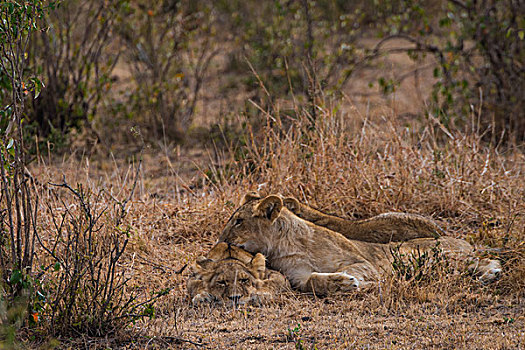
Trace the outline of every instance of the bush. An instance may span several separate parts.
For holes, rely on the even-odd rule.
[[[227,16],[228,29],[234,34],[237,49],[232,56],[232,67],[241,66],[241,71],[252,75],[244,78],[245,86],[255,94],[267,93],[263,97],[270,100],[268,105],[273,108],[270,96],[277,96],[281,98],[293,98],[293,102],[303,107],[308,107],[311,121],[315,121],[317,112],[313,105],[323,103],[322,94],[338,93],[340,88],[356,68],[363,63],[365,48],[356,41],[367,29],[360,24],[364,21],[368,3],[359,1],[351,4],[342,2],[302,0],[304,1],[284,1],[262,2],[247,1],[239,2],[219,2],[216,7]],[[261,83],[265,88],[260,89]]]
[[[118,267],[127,245],[130,227],[123,226],[123,220],[127,210],[126,205],[133,193],[123,203],[115,203],[112,208],[105,203],[112,201],[101,191],[95,194],[79,185],[76,190],[64,182],[56,186],[65,189],[73,201],[52,191],[51,195],[57,199],[53,202],[47,201],[47,213],[52,220],[48,225],[54,228],[54,234],[46,238],[46,242],[39,240],[47,255],[43,260],[39,279],[38,298],[35,309],[50,334],[64,336],[78,334],[86,334],[90,336],[103,336],[120,332],[131,322],[144,317],[154,316],[154,300],[167,292],[161,292],[141,301],[127,289],[128,279]]]
[[[383,39],[376,47],[376,53],[384,43],[391,39],[403,39],[414,45],[406,51],[413,59],[421,58],[421,53],[435,56],[437,64],[433,74],[436,79],[431,97],[432,107],[431,111],[447,128],[456,127],[476,133],[485,133],[492,138],[493,144],[497,141],[512,141],[516,143],[525,139],[525,121],[523,112],[525,108],[525,75],[523,63],[525,59],[525,21],[517,14],[525,12],[524,2],[506,1],[460,1],[450,0],[443,3],[443,9],[436,9],[412,1],[406,2],[404,14],[393,17]],[[471,120],[471,114],[476,114],[477,120]],[[410,19],[410,26],[405,20]]]
[[[232,69],[240,65],[245,72],[253,70],[251,78],[245,78],[246,87],[258,94],[265,93],[270,107],[274,104],[270,96],[291,99],[302,107],[322,104],[324,95],[341,93],[359,69],[375,63],[376,59],[392,53],[405,52],[415,60],[434,55],[436,65],[434,71],[435,82],[432,94],[428,98],[429,111],[448,129],[455,128],[476,133],[484,133],[494,141],[522,141],[525,136],[524,107],[525,76],[523,64],[525,57],[525,23],[519,13],[525,12],[525,4],[514,1],[407,1],[359,2],[305,1],[244,2],[219,2],[216,6],[225,16],[235,39],[237,54],[232,55]],[[399,82],[378,76],[379,86],[385,94],[392,93]],[[385,49],[385,42],[407,40],[408,46]],[[375,48],[366,45],[359,39],[381,37]],[[314,108],[308,108],[311,118],[315,120],[317,112]],[[264,89],[258,89],[262,82]]]
[[[23,121],[27,99],[31,96],[37,97],[43,85],[27,65],[27,50],[31,35],[43,19],[45,12],[54,8],[54,3],[45,4],[41,1],[9,1],[0,4],[0,47],[2,54],[0,59],[1,95],[3,103],[8,103],[1,113],[0,165],[1,201],[0,220],[0,333],[1,346],[16,346],[15,338],[21,326],[43,327],[55,335],[67,335],[80,332],[98,336],[123,329],[129,322],[154,314],[154,300],[166,292],[161,292],[141,301],[127,291],[127,280],[117,265],[127,245],[127,229],[120,226],[126,214],[126,206],[134,192],[136,179],[129,197],[125,201],[119,202],[110,197],[115,203],[112,211],[99,207],[103,192],[95,195],[81,187],[74,189],[65,182],[57,186],[66,188],[74,198],[72,203],[50,190],[52,197],[45,202],[53,221],[45,224],[40,220],[38,200],[43,193],[36,188],[37,181],[27,172],[28,159],[24,142],[26,136]],[[47,241],[42,228],[54,228],[55,234],[51,241]],[[35,274],[35,262],[40,263],[41,269]],[[37,240],[45,253],[35,247]]]
[[[203,82],[211,61],[218,51],[214,42],[215,30],[212,24],[214,16],[206,6],[199,7],[191,2],[146,2],[135,2],[127,8],[125,14],[126,19],[118,30],[126,49],[126,58],[130,68],[133,81],[131,90],[125,91],[113,103],[113,110],[121,116],[127,117],[136,125],[140,126],[145,136],[156,141],[163,139],[173,140],[179,142],[184,141],[187,132],[192,123]]]
[[[14,338],[17,330],[27,322],[27,312],[33,301],[33,281],[32,276],[38,213],[38,195],[31,180],[26,174],[27,157],[24,146],[23,129],[22,123],[26,111],[25,107],[27,96],[31,93],[37,96],[42,86],[41,81],[27,70],[26,51],[30,36],[38,28],[38,24],[48,7],[55,4],[46,4],[42,1],[21,1],[12,0],[0,3],[0,94],[2,106],[0,117],[0,179],[1,185],[0,204],[0,305],[4,310],[0,310],[1,340],[6,340],[8,344],[14,346]]]
[[[48,30],[40,32],[38,36],[32,38],[29,54],[31,61],[31,70],[39,73],[47,86],[42,92],[40,98],[33,100],[32,109],[30,113],[28,133],[32,136],[36,134],[41,139],[50,141],[58,147],[63,146],[68,142],[67,134],[73,129],[79,130],[86,129],[93,132],[92,122],[97,113],[101,101],[112,85],[111,75],[119,56],[119,50],[111,47],[115,38],[115,28],[121,19],[122,11],[128,5],[126,0],[105,1],[101,0],[82,1],[75,0],[63,2],[46,17]]]

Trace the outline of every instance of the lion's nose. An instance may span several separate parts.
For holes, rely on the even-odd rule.
[[[233,295],[229,296],[229,298],[232,302],[237,303],[238,303],[241,297],[241,295]]]

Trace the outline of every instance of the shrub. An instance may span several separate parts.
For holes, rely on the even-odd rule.
[[[523,115],[525,96],[525,75],[522,63],[525,59],[525,23],[521,14],[525,9],[523,2],[510,1],[411,1],[356,2],[304,1],[244,2],[218,2],[216,6],[224,16],[235,39],[236,54],[232,54],[232,69],[240,65],[243,72],[253,71],[252,76],[243,78],[247,88],[268,99],[267,105],[273,108],[274,102],[270,96],[289,99],[302,107],[309,106],[310,119],[315,119],[318,112],[311,106],[323,104],[323,95],[340,94],[361,68],[378,63],[375,59],[404,51],[415,61],[432,55],[435,59],[433,92],[428,97],[429,111],[448,129],[455,128],[476,133],[485,133],[493,142],[514,140],[518,142],[524,139],[525,127]],[[399,82],[389,78],[378,76],[379,86],[385,95],[392,93]],[[375,47],[366,44],[360,39],[377,37],[381,40]],[[385,48],[389,40],[406,41],[401,47]],[[406,73],[401,80],[411,75]],[[262,82],[264,89],[258,89]]]
[[[22,123],[25,113],[26,97],[31,93],[37,97],[43,84],[27,70],[26,51],[31,34],[37,30],[38,24],[48,7],[53,7],[54,3],[46,4],[42,1],[22,1],[11,0],[0,3],[0,95],[2,103],[0,117],[0,179],[1,185],[0,204],[0,304],[7,312],[0,311],[1,336],[10,344],[14,344],[14,336],[17,329],[25,324],[27,311],[33,300],[32,273],[37,225],[38,195],[31,180],[26,174],[27,156],[25,152]]]
[[[303,0],[305,1],[241,2],[218,2],[217,7],[229,17],[229,28],[234,34],[237,49],[232,55],[233,66],[241,66],[243,72],[251,73],[251,77],[244,77],[245,86],[255,94],[267,93],[262,97],[270,99],[268,106],[273,106],[270,96],[277,96],[281,98],[292,98],[294,103],[307,108],[312,122],[316,119],[317,112],[314,105],[323,103],[322,94],[338,93],[340,88],[356,68],[363,63],[365,48],[357,42],[358,37],[365,32],[362,24],[367,6],[366,2],[357,1],[351,4],[342,2]],[[262,83],[264,88],[259,88]]]
[[[126,91],[113,102],[114,110],[127,117],[135,124],[140,126],[146,136],[157,141],[165,138],[179,142],[184,141],[185,135],[192,123],[203,82],[211,61],[218,51],[214,42],[215,30],[212,24],[213,16],[208,7],[204,6],[202,8],[191,2],[153,2],[135,2],[127,8],[125,13],[126,19],[118,30],[126,49],[126,58],[130,68],[133,80],[133,89]]]
[[[47,255],[41,262],[38,293],[40,297],[35,308],[51,334],[64,336],[78,334],[86,334],[92,336],[102,336],[119,332],[131,322],[144,317],[154,316],[154,301],[167,292],[163,291],[141,301],[126,288],[129,279],[119,267],[120,262],[127,245],[130,227],[125,227],[122,222],[127,210],[126,206],[133,193],[133,188],[128,199],[120,203],[115,203],[112,208],[106,203],[113,201],[101,191],[94,193],[80,185],[75,189],[65,183],[55,185],[66,190],[70,196],[64,196],[52,191],[51,196],[57,199],[47,201],[47,213],[51,220],[48,224],[55,232],[44,241],[38,238]]]
[[[29,55],[32,70],[39,73],[47,86],[42,92],[40,98],[33,101],[29,120],[30,126],[28,133],[50,141],[57,146],[62,146],[68,143],[67,135],[72,129],[81,130],[85,128],[93,133],[92,121],[97,114],[101,101],[112,85],[111,75],[119,56],[119,50],[111,47],[115,38],[115,28],[121,18],[122,12],[127,5],[127,1],[123,0],[108,1],[98,0],[80,1],[75,0],[63,2],[46,17],[48,29],[32,39]]]
[[[488,133],[494,143],[498,140],[519,142],[525,140],[525,121],[523,113],[525,109],[525,76],[523,63],[525,59],[525,21],[519,14],[525,11],[524,2],[506,1],[460,1],[450,0],[443,3],[443,9],[436,9],[414,1],[404,3],[405,10],[402,15],[393,16],[386,31],[382,30],[385,36],[375,49],[376,54],[385,42],[392,39],[403,39],[412,44],[405,52],[415,59],[420,58],[422,53],[434,55],[437,63],[434,73],[436,80],[431,98],[432,106],[431,112],[448,128],[455,126],[476,133]],[[471,120],[470,116],[475,112],[479,120]],[[432,17],[439,18],[436,22]],[[410,25],[405,21],[410,19]]]

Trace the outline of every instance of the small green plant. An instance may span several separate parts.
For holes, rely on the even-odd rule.
[[[288,338],[295,342],[295,348],[298,350],[304,350],[306,349],[304,345],[303,341],[300,336],[301,329],[301,325],[299,323],[293,328],[288,328]]]
[[[422,252],[418,249],[414,252],[407,254],[401,252],[402,244],[389,249],[393,257],[392,268],[396,277],[406,281],[424,282],[432,279],[432,275],[436,270],[440,266],[448,267],[447,261],[440,246],[440,243],[437,239],[435,246],[429,251]]]

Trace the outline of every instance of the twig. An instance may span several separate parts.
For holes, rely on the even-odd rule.
[[[443,54],[442,50],[437,46],[425,43],[415,38],[408,35],[402,34],[395,34],[384,38],[376,44],[371,55],[369,55],[370,58],[377,57],[379,50],[383,44],[390,40],[395,39],[402,39],[407,41],[416,45],[416,48],[396,49],[405,52],[409,50],[416,51],[427,51],[433,53],[439,59],[441,67],[448,81],[451,81],[450,73],[445,66],[446,61]],[[387,51],[392,54],[393,49]],[[365,60],[370,59],[366,58]]]
[[[127,215],[126,206],[131,199],[135,191],[139,176],[139,172],[140,172],[143,159],[142,158],[144,149],[144,145],[143,145],[140,151],[139,162],[135,174],[135,178],[132,187],[131,191],[128,197],[123,201],[122,202],[115,198],[112,194],[107,191],[106,192],[120,207],[120,213],[117,219],[116,224],[115,226],[119,226],[122,221],[125,217]]]
[[[259,84],[259,85],[263,90],[269,100],[269,101],[273,108],[274,107],[271,95],[264,84],[264,83],[259,75],[247,57],[246,56],[244,57],[250,69],[256,78]]]
[[[138,258],[139,258],[143,261],[141,262],[159,269],[163,270],[163,272],[167,272],[163,269],[167,269],[173,271],[174,271],[175,274],[182,274],[182,273],[186,268],[188,265],[189,264],[185,264],[179,269],[174,269],[170,267],[165,266],[151,262],[143,257],[139,255]]]

